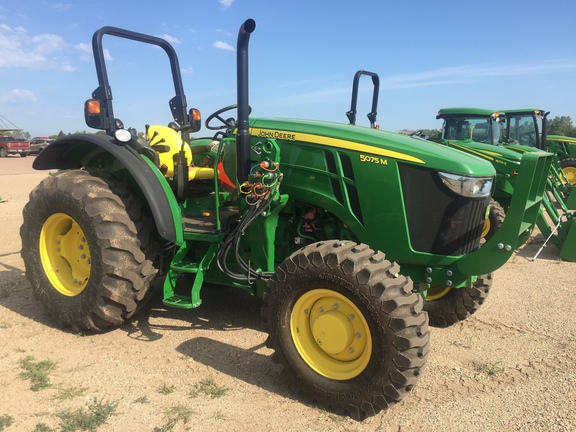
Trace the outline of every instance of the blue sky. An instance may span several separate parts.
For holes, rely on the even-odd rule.
[[[115,1],[107,0],[0,0],[0,128],[6,119],[34,136],[88,130],[83,117],[83,103],[98,85],[91,50],[91,35],[102,26],[114,26],[166,38],[178,53],[189,107],[199,108],[205,118],[216,109],[236,102],[235,46],[239,25],[249,17],[258,23],[250,41],[250,101],[253,116],[305,118],[347,122],[353,76],[359,68],[378,73],[381,83],[377,120],[383,130],[441,128],[441,121],[434,119],[438,108],[464,106],[496,109],[534,107],[551,111],[550,117],[569,115],[576,124],[576,3],[572,0],[505,0],[500,2],[404,0],[400,1],[356,0],[352,2],[301,0],[284,1],[262,0]],[[106,36],[104,42],[116,116],[141,132],[146,124],[166,124],[171,120],[167,102],[173,95],[167,58],[161,49]],[[371,81],[367,78],[361,81],[358,109],[358,124],[368,124],[366,117],[371,105]]]

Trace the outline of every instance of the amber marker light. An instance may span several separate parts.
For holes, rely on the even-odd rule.
[[[101,112],[100,101],[96,100],[89,100],[87,105],[89,114],[100,114]]]
[[[193,121],[200,121],[201,119],[201,115],[200,110],[196,109],[192,109],[190,113]]]

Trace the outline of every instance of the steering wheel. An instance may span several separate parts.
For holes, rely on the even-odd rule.
[[[237,104],[233,104],[218,110],[209,116],[205,121],[205,127],[210,130],[234,129],[236,126],[236,122],[233,118],[225,119],[221,116],[224,112],[235,109],[237,108]],[[210,123],[215,119],[219,120],[223,124],[220,126],[211,126]],[[249,115],[251,112],[251,107],[249,107]]]

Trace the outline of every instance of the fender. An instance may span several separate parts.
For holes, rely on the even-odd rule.
[[[33,163],[33,168],[37,170],[58,169],[77,169],[94,166],[94,161],[108,155],[115,159],[128,171],[140,188],[150,208],[155,221],[158,232],[163,238],[178,245],[183,243],[183,231],[180,213],[171,210],[178,207],[178,202],[160,172],[152,168],[153,163],[140,155],[130,146],[119,142],[113,137],[101,134],[75,134],[57,139],[36,157]]]

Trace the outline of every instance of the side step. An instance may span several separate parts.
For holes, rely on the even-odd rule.
[[[163,289],[164,297],[163,304],[169,307],[184,309],[191,309],[199,306],[202,302],[200,296],[201,287],[204,281],[204,275],[217,253],[220,247],[220,242],[216,241],[211,243],[208,249],[199,263],[191,262],[184,260],[193,242],[185,242],[180,248],[174,257],[171,263],[170,268],[164,282]],[[181,273],[191,273],[196,275],[192,286],[190,295],[175,294],[175,289],[178,276]]]

